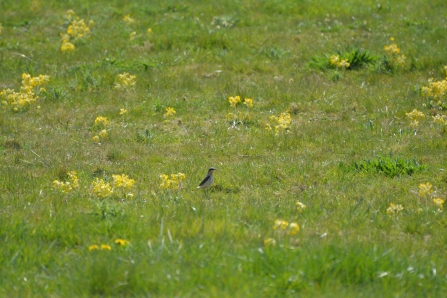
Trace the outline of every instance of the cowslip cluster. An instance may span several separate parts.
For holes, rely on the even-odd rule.
[[[109,123],[109,121],[106,117],[100,116],[98,116],[95,120],[94,122],[94,126],[99,129],[100,129],[99,133],[93,137],[93,141],[96,143],[100,143],[101,141],[105,141],[108,137],[107,127]]]
[[[410,125],[411,126],[416,127],[418,126],[420,121],[426,118],[424,113],[419,111],[416,109],[415,108],[412,112],[406,113],[406,116],[411,120]]]
[[[439,208],[441,210],[443,210],[444,206],[445,200],[441,198],[434,198],[433,201]]]
[[[422,95],[431,99],[432,99],[431,104],[436,107],[441,107],[443,103],[443,100],[446,99],[447,95],[447,78],[441,81],[434,81],[432,77],[428,81],[428,86],[426,86],[422,87]],[[447,66],[443,66],[446,71],[446,76],[447,74]]]
[[[160,177],[162,180],[162,182],[159,187],[161,189],[175,189],[173,190],[179,189],[181,182],[182,181],[186,179],[186,175],[183,173],[180,173],[176,174],[171,174],[170,178],[169,176],[165,174],[161,174]]]
[[[126,27],[130,29],[131,25],[137,22],[136,21],[136,20],[129,15],[131,14],[126,14],[122,19],[122,21],[129,27]],[[134,40],[137,36],[137,32],[135,31],[133,31],[128,34],[130,42],[131,41]]]
[[[117,89],[122,89],[127,90],[131,88],[135,87],[136,83],[136,76],[134,75],[130,75],[129,73],[125,72],[126,73],[118,74],[117,77],[117,81],[115,84],[114,88]]]
[[[241,96],[233,96],[228,99],[230,106],[231,107],[235,108],[234,112],[231,112],[227,114],[226,119],[232,122],[234,126],[238,123],[245,123],[249,121],[250,119],[250,114],[247,110],[243,112],[236,109],[239,105],[241,103],[247,107],[248,109],[253,108],[254,104],[253,105],[253,100],[249,98],[245,98],[243,103],[242,101],[240,97]]]
[[[107,118],[102,116],[98,116],[95,120],[95,125],[97,125],[103,128],[105,128],[108,124],[109,122]]]
[[[435,124],[447,125],[447,119],[446,115],[442,115],[438,114],[434,116],[432,116],[432,117]]]
[[[432,184],[429,182],[425,182],[427,183],[421,183],[419,186],[419,192],[418,192],[420,196],[425,198],[426,197],[430,195],[430,194],[434,192]]]
[[[111,187],[110,183],[107,183],[102,179],[96,178],[96,180],[92,182],[93,190],[93,194],[97,197],[102,198],[106,198],[112,195],[113,194],[112,185]]]
[[[125,191],[130,191],[134,184],[135,184],[135,180],[128,177],[128,175],[123,174],[121,175],[112,175],[113,181],[113,187],[116,191],[117,190],[121,189]],[[133,195],[130,193],[125,194],[132,197]]]
[[[227,120],[232,122],[234,126],[238,123],[244,123],[250,120],[250,113],[247,111],[243,112],[236,110],[234,112],[230,113],[227,114]],[[236,109],[239,105],[239,103],[242,103],[249,109],[253,108],[253,99],[249,98],[245,98],[243,103],[240,96],[230,96],[228,99],[230,106]]]
[[[71,171],[67,173],[68,176],[70,181],[64,181],[66,182],[55,180],[53,182],[53,188],[60,191],[64,193],[68,193],[72,190],[76,188],[79,188],[79,179],[78,179],[76,171]]]
[[[405,63],[406,56],[404,54],[400,55],[400,48],[398,48],[397,44],[393,43],[393,44],[387,46],[386,44],[384,47],[384,49],[386,53],[390,58],[390,60],[391,64],[399,66],[403,66]],[[394,41],[394,39],[392,36],[389,40]]]
[[[275,224],[274,224],[273,228],[276,232],[283,233],[284,233],[288,235],[295,235],[299,233],[300,228],[298,224],[293,222],[291,223],[288,222],[284,220],[275,220]]]
[[[284,235],[291,236],[297,235],[300,230],[300,228],[298,224],[294,222],[289,223],[288,221],[278,219],[277,221],[276,219],[273,227],[273,231],[274,229],[276,235],[280,238],[284,236]],[[264,245],[267,246],[275,246],[277,241],[273,238],[266,238],[264,241]]]
[[[48,83],[50,78],[48,75],[41,75],[34,77],[28,74],[24,73],[22,75],[22,84],[19,92],[15,92],[14,90],[10,89],[6,89],[0,92],[0,97],[3,97],[2,104],[11,107],[13,111],[19,111],[24,109],[28,107],[32,104],[36,103],[40,93],[45,91],[45,88],[39,87]]]
[[[106,182],[102,179],[96,178],[96,180],[92,182],[93,189],[93,193],[96,197],[103,198],[107,198],[116,193],[123,193],[126,198],[133,198],[133,194],[130,191],[135,184],[135,180],[128,177],[128,175],[123,174],[121,175],[112,175],[113,180],[112,183]]]
[[[330,64],[337,67],[337,68],[341,68],[345,69],[350,67],[350,63],[349,63],[347,58],[345,59],[341,59],[339,55],[334,55],[330,56]]]
[[[285,112],[281,113],[279,117],[273,116],[275,115],[270,116],[271,123],[272,122],[274,122],[274,127],[275,135],[280,135],[278,134],[282,131],[287,131],[290,127],[292,120],[289,110]],[[270,124],[266,124],[266,130],[272,130],[272,126]]]
[[[242,102],[240,96],[236,96],[232,97],[229,97],[229,103],[231,107],[235,107],[240,103]],[[247,106],[248,108],[252,108],[253,106],[253,100],[249,98],[245,98],[243,104]]]
[[[79,19],[79,17],[75,17],[76,13],[72,10],[68,10],[65,15],[69,22],[66,33],[61,33],[61,52],[70,52],[75,50],[75,44],[72,42],[76,42],[80,40],[84,40],[89,38],[91,34],[91,27],[94,26],[94,21],[92,20],[89,21],[88,26],[83,19]]]
[[[403,209],[402,205],[398,204],[390,203],[390,205],[387,209],[387,214],[394,215],[396,215],[401,212],[404,208]]]
[[[430,198],[432,199],[432,200],[439,209],[439,211],[442,211],[444,207],[445,199],[437,197],[433,185],[429,182],[425,182],[427,183],[420,183],[418,189],[419,187],[418,193],[420,197],[426,200]]]

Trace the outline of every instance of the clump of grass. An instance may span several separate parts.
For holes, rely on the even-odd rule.
[[[348,60],[352,69],[356,69],[361,68],[368,65],[369,64],[373,64],[378,58],[379,57],[366,50],[356,49],[355,49],[343,55],[348,59]]]
[[[325,70],[338,68],[342,68],[354,70],[355,69],[359,69],[366,66],[370,64],[374,64],[379,57],[370,52],[362,49],[355,48],[350,51],[341,52],[343,51],[337,51],[336,54],[325,54],[322,56],[314,56],[308,64],[309,67],[314,69]]]
[[[423,171],[427,167],[425,165],[421,165],[417,162],[415,158],[411,159],[407,159],[399,157],[385,156],[380,156],[373,159],[364,159],[358,162],[355,162],[351,165],[347,167],[348,171],[371,173],[376,173],[383,174],[388,177],[392,178],[405,175],[410,176],[416,173]]]

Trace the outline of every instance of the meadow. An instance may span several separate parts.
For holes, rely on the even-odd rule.
[[[0,188],[0,297],[440,297],[447,292],[447,218],[444,208],[447,191],[446,155],[447,95],[447,5],[444,0],[418,1],[229,0],[215,1],[183,0],[153,1],[94,1],[4,0],[0,2]],[[206,190],[196,189],[210,167],[216,167],[214,186]]]

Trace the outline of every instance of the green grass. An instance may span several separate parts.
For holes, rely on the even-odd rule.
[[[445,128],[431,118],[446,113],[420,92],[430,77],[437,81],[445,80],[445,35],[447,7],[443,0],[427,1],[330,1],[258,0],[208,2],[195,0],[159,2],[150,1],[93,3],[88,1],[5,1],[0,2],[2,32],[0,36],[0,89],[20,90],[23,73],[51,76],[36,102],[15,113],[10,106],[2,105],[0,111],[0,296],[15,297],[286,297],[293,296],[332,297],[441,297],[447,290],[445,252],[447,217],[433,199],[444,198],[447,187]],[[71,8],[84,22],[95,21],[89,38],[73,42],[77,48],[71,53],[61,53],[61,35],[69,25],[64,13]],[[96,178],[113,184],[115,174],[125,174],[136,181],[130,190],[117,189],[109,198],[98,198],[92,191]],[[186,174],[178,190],[160,188],[161,174]],[[70,182],[69,171],[76,171],[80,186],[66,194],[53,188],[53,181]],[[395,42],[406,57],[404,66],[395,66],[383,47]],[[214,186],[207,192],[195,189],[210,166],[217,167]],[[295,236],[272,229],[277,219],[298,223],[301,231]],[[118,74],[126,72],[136,76],[136,86],[127,90],[114,89]],[[350,60],[351,69],[327,68],[328,58],[335,53]],[[293,122],[286,129],[275,134],[275,118],[289,110]],[[92,140],[104,128],[94,122],[98,116],[108,117],[107,137],[98,144]],[[253,109],[245,106],[230,107],[229,98],[234,96],[253,99]],[[406,114],[416,109],[427,116],[414,127]],[[419,184],[431,182],[434,192],[425,196],[419,194]],[[391,202],[405,208],[396,214],[386,214]],[[111,250],[89,250],[90,245],[111,245]],[[168,119],[164,117],[167,107],[175,108],[176,114]],[[130,25],[121,20],[127,13],[136,21]],[[131,244],[121,247],[114,240],[127,239]],[[263,243],[268,237],[276,240],[274,247]],[[297,208],[297,200],[307,206],[300,212]]]
[[[420,165],[415,159],[411,160],[397,157],[398,158],[393,158],[390,156],[381,156],[374,159],[368,159],[355,162],[351,165],[347,167],[341,162],[340,167],[349,171],[373,173],[378,173],[383,174],[388,177],[392,178],[403,175],[411,175],[423,171],[427,166]]]

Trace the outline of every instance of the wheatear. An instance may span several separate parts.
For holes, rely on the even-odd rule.
[[[210,168],[209,168],[208,172],[205,178],[204,179],[197,188],[201,188],[203,189],[207,188],[213,183],[214,179],[213,172],[218,169],[212,167]]]

